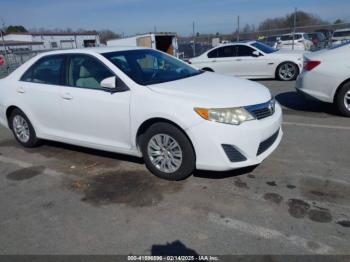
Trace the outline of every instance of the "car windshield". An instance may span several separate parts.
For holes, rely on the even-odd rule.
[[[273,53],[277,51],[277,50],[263,43],[259,42],[256,42],[251,45],[263,52],[267,54]]]
[[[104,56],[138,84],[143,85],[149,85],[161,83],[178,80],[194,76],[202,73],[203,72],[193,68],[185,63],[174,58],[164,53],[149,49],[142,49],[138,50],[134,50],[112,52],[101,54]]]

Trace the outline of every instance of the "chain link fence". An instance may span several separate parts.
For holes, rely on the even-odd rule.
[[[0,55],[3,56],[4,60],[4,64],[0,66],[0,79],[5,77],[8,75],[28,60],[33,57],[39,53],[39,51],[31,51],[27,50],[29,51],[18,51],[8,52],[7,50],[6,54],[4,51],[0,52]]]
[[[276,36],[280,36],[284,34],[290,34],[294,32],[299,33],[297,32],[310,33],[319,32],[323,33],[326,38],[327,43],[323,47],[331,46],[331,40],[333,32],[340,29],[350,28],[350,23],[341,23],[339,24],[329,24],[315,25],[284,28],[280,28],[264,30],[259,30],[248,32],[236,32],[229,34],[222,34],[218,33],[214,34],[198,34],[198,32],[195,36],[183,37],[179,37],[178,41],[179,45],[179,53],[181,54],[181,58],[186,59],[202,54],[216,45],[222,43],[239,41],[246,40],[255,40],[266,41],[269,37]],[[319,48],[315,48],[313,51],[319,50]]]

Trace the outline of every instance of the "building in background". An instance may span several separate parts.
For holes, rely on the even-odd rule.
[[[43,51],[48,50],[63,49],[78,48],[100,46],[100,41],[98,33],[76,33],[72,32],[68,33],[29,33],[11,33],[4,36],[4,42],[0,46],[0,50],[3,51],[4,47],[9,51],[23,51],[27,50],[36,51]]]

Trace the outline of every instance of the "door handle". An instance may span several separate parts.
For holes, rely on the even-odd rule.
[[[236,61],[242,61],[242,59],[236,59]]]
[[[212,62],[217,62],[217,60],[212,60]]]
[[[21,88],[17,88],[16,92],[17,90],[17,93],[21,94],[25,93],[25,92],[24,88],[20,87]]]
[[[65,100],[72,100],[73,98],[73,96],[71,94],[67,93],[63,94],[61,97]]]

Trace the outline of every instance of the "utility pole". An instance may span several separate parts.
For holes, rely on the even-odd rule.
[[[196,55],[196,51],[195,40],[195,21],[193,21],[193,57],[197,56]]]
[[[237,43],[240,39],[240,34],[239,36],[240,32],[240,17],[238,14],[237,21]]]
[[[157,28],[158,27],[154,26],[154,33],[157,33]]]
[[[295,40],[296,26],[297,12],[297,8],[295,8],[294,16],[293,27],[293,37],[292,50],[296,49],[295,48]]]

